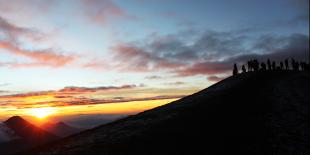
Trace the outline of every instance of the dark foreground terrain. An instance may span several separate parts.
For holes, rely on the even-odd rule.
[[[171,154],[175,155],[182,154],[226,154],[269,155],[302,155],[310,153],[309,120],[310,87],[309,82],[310,81],[309,72],[275,71],[273,72],[251,72],[228,78],[204,90],[164,106],[160,107],[105,125],[92,129],[77,135],[60,140],[24,153],[24,154],[57,155],[70,155],[74,154],[81,155],[154,155]]]

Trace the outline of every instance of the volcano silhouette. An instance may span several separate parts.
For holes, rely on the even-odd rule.
[[[41,145],[54,140],[58,139],[58,137],[34,125],[30,123],[21,117],[19,116],[14,116],[3,122],[3,125],[8,129],[10,129],[12,135],[14,135],[14,138],[5,142],[0,143],[0,154],[3,155],[15,153],[32,148],[36,146]]]

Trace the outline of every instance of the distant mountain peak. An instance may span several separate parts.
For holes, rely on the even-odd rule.
[[[17,126],[29,124],[26,120],[19,116],[15,116],[11,117],[3,123],[6,123],[4,124],[10,125]]]
[[[65,122],[60,121],[56,123],[54,123],[48,122],[44,124],[41,126],[40,127],[45,130],[56,135],[60,137],[64,137],[80,132],[81,130],[77,128],[71,126],[65,123]]]
[[[43,140],[47,139],[47,140],[51,139],[55,139],[58,137],[54,135],[32,124],[26,120],[19,116],[13,116],[4,122],[5,125],[16,132],[19,136],[24,138],[27,139],[32,139],[39,140],[37,139]]]
[[[26,121],[20,116],[13,116],[11,117],[6,121]]]
[[[67,124],[61,121],[55,124],[59,125],[63,125],[67,126]]]
[[[13,116],[4,122],[0,124],[0,142],[6,142],[1,144],[0,145],[0,154],[10,154],[23,150],[31,148],[38,145],[53,141],[59,138],[59,137],[32,124],[26,120],[19,116]]]

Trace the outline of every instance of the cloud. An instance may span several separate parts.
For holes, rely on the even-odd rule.
[[[174,85],[175,86],[188,84],[186,82],[178,81],[177,82],[165,83],[163,84],[168,85]]]
[[[135,72],[141,72],[164,71],[179,76],[212,75],[230,73],[233,64],[236,63],[242,64],[250,59],[257,58],[261,60],[265,60],[268,58],[279,61],[288,58],[294,58],[298,60],[304,60],[309,50],[309,36],[302,34],[293,34],[280,36],[273,34],[262,34],[255,38],[240,32],[231,31],[229,32],[218,32],[209,30],[201,33],[194,33],[191,35],[187,33],[179,33],[174,35],[158,36],[154,35],[153,38],[143,40],[129,43],[119,43],[112,48],[114,55],[114,62],[119,64],[115,67],[124,71]]]
[[[40,39],[43,37],[43,33],[40,32],[34,29],[33,29],[22,27],[17,26],[7,21],[7,20],[0,16],[0,33],[1,35],[1,31],[7,38],[7,40],[9,40],[12,42],[17,42],[19,37],[25,37],[29,39],[36,40]]]
[[[101,91],[116,90],[127,89],[131,89],[143,86],[144,85],[138,85],[140,86],[134,85],[124,85],[122,86],[117,87],[115,86],[99,87],[92,88],[84,87],[76,87],[72,86],[70,87],[66,87],[63,89],[59,90],[60,93],[72,94],[73,92],[73,94],[80,93],[85,93]]]
[[[39,39],[45,37],[44,34],[36,30],[29,28],[20,27],[13,24],[9,22],[5,19],[0,16],[0,36],[3,32],[3,38],[0,39],[0,52],[5,52],[14,55],[14,56],[27,58],[31,60],[31,62],[10,62],[2,63],[1,66],[22,67],[39,67],[43,66],[56,67],[61,67],[77,59],[78,56],[74,55],[64,55],[54,51],[52,48],[46,49],[41,49],[31,50],[20,47],[22,46],[21,40],[25,37],[34,40]]]
[[[1,98],[12,97],[24,97],[35,96],[54,95],[58,97],[56,98],[63,98],[71,95],[78,94],[87,93],[91,93],[100,92],[100,91],[104,92],[112,90],[121,90],[132,89],[142,87],[144,87],[143,83],[139,85],[130,85],[114,86],[110,86],[92,87],[80,87],[72,86],[64,87],[63,89],[57,90],[32,92],[20,94],[16,94],[4,96],[0,96]]]
[[[0,83],[0,87],[5,87],[11,85],[11,83]]]
[[[112,0],[67,0],[64,2],[57,0],[12,0],[8,1],[4,0],[0,0],[0,12],[6,15],[11,14],[21,13],[27,17],[34,17],[29,20],[36,20],[46,14],[51,13],[55,11],[59,11],[59,9],[63,4],[66,5],[66,10],[64,16],[71,16],[73,13],[77,16],[81,16],[85,18],[89,23],[94,24],[99,24],[100,26],[109,24],[114,21],[121,20],[137,20],[137,17],[129,14],[126,10],[119,6],[116,1]],[[24,19],[17,16],[17,18],[21,18],[19,20],[23,21]],[[76,5],[73,7],[71,6]]]
[[[189,67],[185,68],[181,70],[176,70],[176,73],[181,76],[187,76],[203,74],[204,75],[209,75],[220,74],[230,72],[233,64],[236,63],[240,64],[245,64],[249,60],[254,58],[260,61],[265,61],[268,59],[270,59],[277,62],[282,61],[287,58],[293,58],[300,61],[307,61],[307,56],[309,52],[309,37],[305,35],[299,34],[293,34],[289,36],[275,37],[260,37],[260,41],[265,43],[263,44],[255,44],[253,51],[257,50],[259,51],[263,50],[265,52],[255,53],[246,53],[236,56],[230,57],[222,61],[208,62],[201,63],[197,63]],[[280,40],[282,45],[275,44]]]
[[[10,42],[0,40],[0,50],[14,55],[19,56],[25,57],[30,59],[34,61],[30,63],[12,63],[11,66],[14,67],[35,67],[40,66],[61,67],[75,60],[77,58],[74,56],[68,56],[56,53],[52,49],[36,50],[32,50],[22,49],[19,47]]]
[[[118,67],[122,70],[145,72],[163,70],[169,70],[173,72],[185,72],[181,75],[190,75],[190,71],[194,73],[198,72],[202,74],[209,73],[216,73],[228,70],[228,67],[216,62],[211,62],[217,59],[234,56],[245,52],[245,48],[244,45],[246,36],[235,34],[232,32],[225,32],[207,31],[203,33],[192,33],[193,31],[189,32],[181,32],[175,35],[159,36],[155,36],[144,43],[119,43],[111,48],[114,52],[115,60],[119,63]]]
[[[4,107],[7,106],[21,108],[31,108],[39,106],[41,107],[48,106],[52,106],[57,107],[61,106],[82,105],[102,104],[126,102],[137,101],[160,100],[167,99],[172,99],[184,97],[186,95],[178,94],[168,94],[162,93],[158,95],[153,94],[148,96],[144,95],[140,95],[138,93],[141,93],[141,89],[145,87],[142,83],[139,85],[133,85],[111,86],[95,87],[91,88],[87,87],[76,87],[72,86],[61,89],[60,90],[42,91],[26,93],[19,94],[5,95],[0,96],[0,106]],[[127,93],[129,95],[123,95]],[[138,94],[138,95],[131,95],[133,94]]]
[[[133,19],[137,18],[133,16],[128,14],[126,11],[119,6],[112,0],[80,0],[82,7],[82,11],[83,11],[86,18],[93,22],[98,24],[105,25],[109,22],[116,19]]]
[[[41,0],[10,0],[9,2],[5,0],[0,0],[0,6],[1,10],[8,12],[15,12],[21,10],[26,10],[30,11],[30,9],[35,9],[43,13],[50,9],[52,7],[56,4],[57,0],[47,0],[49,1]]]
[[[206,75],[219,74],[224,73],[230,70],[231,70],[231,64],[228,62],[221,62],[217,61],[213,62],[210,62],[206,61],[208,62],[197,63],[185,67],[181,69],[172,71],[174,73],[178,75],[179,76],[185,76],[202,75]]]
[[[173,99],[185,97],[185,95],[169,95],[165,96],[156,96],[150,97],[132,98],[127,98],[117,97],[113,99],[99,99],[81,98],[72,98],[71,100],[67,101],[57,102],[56,101],[54,105],[50,101],[48,104],[54,106],[64,106],[80,105],[84,105],[103,104],[120,103],[124,102],[141,101],[160,100],[169,99]],[[41,104],[43,103],[39,103],[37,104]],[[46,102],[45,103],[46,105]]]
[[[9,91],[4,90],[0,90],[0,94],[9,93]]]
[[[214,75],[207,77],[207,79],[208,81],[217,82],[222,80],[226,78],[227,77],[219,77],[215,75]]]
[[[145,79],[153,80],[154,79],[162,79],[163,77],[155,75],[151,75],[153,76],[146,76]]]
[[[116,67],[121,70],[125,70],[127,71],[129,70],[139,72],[153,71],[165,68],[173,68],[178,67],[179,63],[173,63],[153,53],[147,51],[146,49],[137,47],[133,45],[125,44],[121,43],[111,48],[114,52],[114,60],[115,58]]]

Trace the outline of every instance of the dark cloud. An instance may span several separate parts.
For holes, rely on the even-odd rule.
[[[201,34],[195,33],[195,30],[192,36],[185,32],[181,32],[175,35],[159,36],[154,36],[147,42],[141,45],[140,43],[120,43],[111,48],[115,54],[115,60],[120,63],[117,67],[122,70],[133,71],[142,71],[142,72],[167,69],[180,69],[191,66],[196,62],[204,62],[235,55],[245,52],[244,41],[246,36],[236,34],[232,32],[225,32],[207,31]]]
[[[19,94],[8,95],[4,96],[0,96],[0,98],[7,98],[24,97],[35,96],[52,95],[56,97],[57,98],[61,98],[72,97],[69,95],[87,93],[91,93],[103,91],[116,90],[121,90],[132,89],[142,87],[144,87],[144,84],[139,84],[141,85],[130,85],[114,86],[110,86],[92,87],[83,87],[69,86],[59,90],[42,91],[25,93]]]
[[[143,85],[125,85],[121,86],[118,86],[120,87],[114,86],[97,87],[92,88],[86,87],[74,87],[76,86],[65,87],[65,88],[58,91],[58,92],[63,93],[85,93],[101,91],[113,90],[130,89],[136,88],[139,87],[143,87]]]
[[[179,66],[179,62],[171,62],[168,60],[152,52],[147,51],[147,49],[142,48],[134,46],[135,45],[125,44],[119,44],[115,46],[112,49],[115,53],[114,57],[117,63],[116,67],[121,70],[132,71],[142,72],[155,70],[165,68],[174,68]]]
[[[207,77],[207,79],[208,81],[217,82],[222,80],[226,78],[227,77],[221,77],[214,75]]]
[[[4,90],[0,90],[0,94],[5,93],[9,93],[9,91]]]
[[[164,77],[162,77],[157,75],[153,75],[151,76],[146,76],[145,79],[153,80],[156,79],[160,79]]]
[[[164,85],[174,85],[175,86],[188,84],[186,82],[178,81],[176,82],[164,83]]]
[[[255,58],[262,60],[266,60],[268,58],[275,60],[282,60],[286,58],[294,58],[298,60],[305,60],[306,55],[309,50],[309,36],[302,34],[293,34],[285,36],[281,36],[270,33],[271,34],[261,34],[258,38],[254,38],[243,33],[234,31],[226,32],[207,31],[203,33],[193,33],[193,36],[188,37],[192,39],[186,41],[184,35],[176,34],[177,35],[158,36],[154,35],[153,38],[146,40],[148,41],[133,43],[123,43],[116,45],[113,49],[116,54],[115,61],[119,63],[119,67],[123,70],[130,71],[139,71],[145,72],[157,70],[165,71],[180,76],[209,75],[213,75],[227,73],[231,70],[232,64],[237,63],[244,64],[247,60]]]
[[[172,71],[174,73],[179,76],[185,76],[202,75],[206,75],[219,74],[224,73],[230,70],[231,70],[231,63],[227,61],[211,61],[213,62],[205,61],[207,62],[195,63],[193,64],[185,67],[181,69],[177,69]]]

